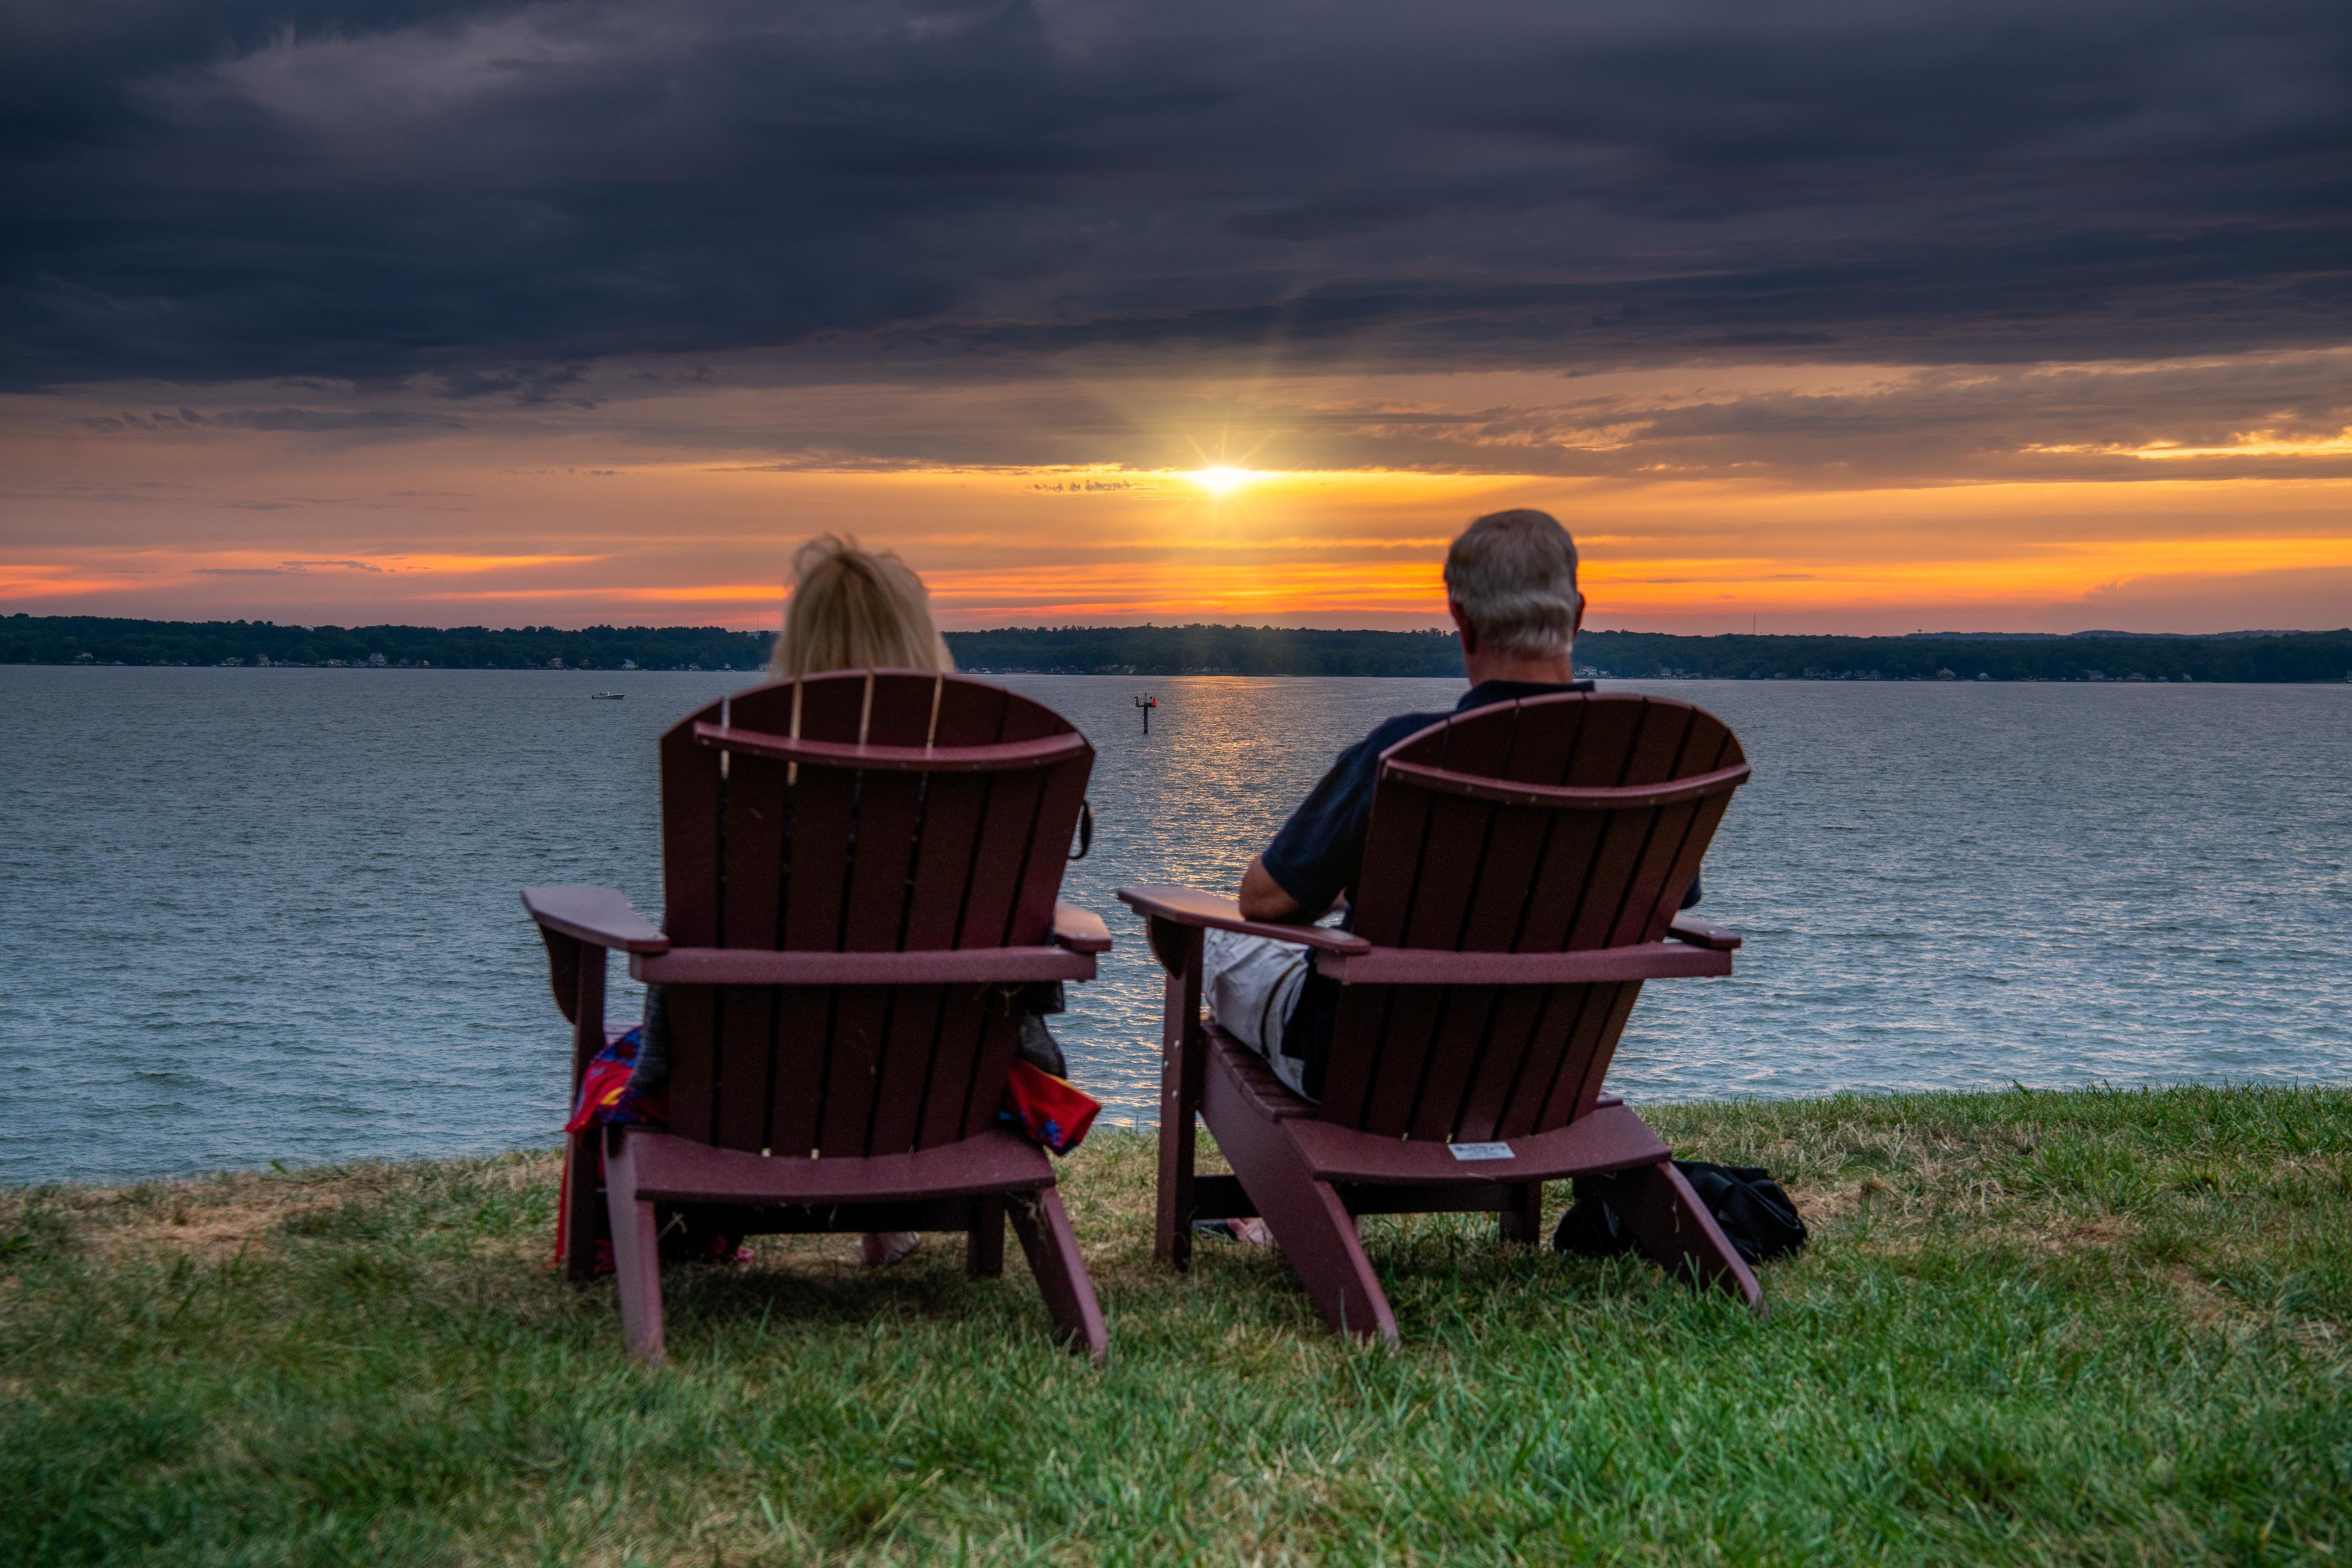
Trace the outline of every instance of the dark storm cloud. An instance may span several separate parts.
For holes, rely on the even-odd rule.
[[[320,434],[464,429],[467,422],[448,415],[405,409],[339,410],[297,407],[227,410],[206,413],[184,407],[177,411],[130,412],[81,418],[76,423],[99,434],[129,431],[171,431],[214,429],[270,434]]]
[[[2174,354],[2352,340],[2352,13],[2339,0],[1743,4],[1006,5],[676,0],[664,4],[122,4],[12,8],[0,28],[0,345],[7,383],[306,376],[362,384],[426,375],[445,396],[573,402],[583,366],[613,356],[782,349],[814,373],[851,378],[919,365],[992,375],[1072,350],[1130,357],[1200,349],[1347,366],[1593,365],[1698,356],[1964,362]]]

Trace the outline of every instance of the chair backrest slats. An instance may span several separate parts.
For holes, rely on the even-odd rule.
[[[665,883],[664,929],[674,946],[706,946],[717,945],[719,921],[710,873],[719,865],[721,803],[718,768],[696,765],[691,754],[701,749],[675,728],[664,736],[658,747]],[[681,868],[677,873],[668,870],[673,863]]]
[[[907,894],[903,946],[908,951],[962,946],[965,902],[987,812],[990,775],[937,775],[927,779],[920,815],[918,852]]]
[[[1520,950],[1527,924],[1535,908],[1538,893],[1546,886],[1542,870],[1559,813],[1521,810],[1491,812],[1487,820],[1480,894],[1471,909],[1458,946],[1470,950]],[[1511,726],[1508,752],[1492,776],[1540,786],[1563,783],[1584,721],[1584,709],[1579,706],[1559,722]]]
[[[1431,1032],[1431,1046],[1411,1111],[1408,1130],[1412,1137],[1444,1139],[1453,1135],[1460,1120],[1467,1091],[1479,1067],[1498,998],[1508,988],[1488,986],[1466,986],[1444,988],[1441,1018]]]
[[[1024,865],[1002,851],[1007,844],[1026,848],[1034,834],[1043,800],[1042,780],[1033,774],[1013,778],[992,778],[974,852],[957,946],[983,948],[1013,943]]]
[[[1076,735],[1053,711],[993,685],[925,671],[840,672],[759,687],[693,714],[662,739],[666,926],[677,946],[876,952],[1039,945],[1045,940],[1093,756],[1085,743],[1031,760],[997,755],[977,771],[961,767],[952,750]],[[992,1122],[1017,1040],[1018,1019],[992,988],[908,984],[901,987],[673,987],[671,1116],[675,1133],[723,1146],[801,1157],[904,1152],[961,1138]],[[890,748],[882,766],[756,739],[760,737]],[[906,749],[926,747],[947,752],[934,771]]]
[[[1320,1108],[1321,1118],[1355,1128],[1365,1124],[1364,1106],[1381,1056],[1379,1045],[1385,1033],[1386,1010],[1396,988],[1342,987],[1335,1021],[1333,1048],[1328,1062]]]
[[[934,1036],[938,1047],[933,1053],[920,1109],[919,1146],[927,1146],[963,1136],[974,1079],[980,1076],[995,1019],[982,999],[961,990],[946,998]]]
[[[1498,1136],[1506,1109],[1510,1106],[1517,1082],[1541,1056],[1541,1030],[1553,998],[1550,988],[1499,987],[1491,988],[1486,1029],[1471,1055],[1459,1104],[1446,1134],[1457,1139],[1481,1141]]]
[[[814,1146],[824,1153],[836,1155],[866,1154],[866,1140],[871,1125],[877,1081],[885,1053],[893,988],[845,987],[831,988],[832,1010],[828,1031],[832,1049],[824,1054],[824,1079],[819,1092],[818,1133]]]
[[[1405,906],[1399,946],[1452,948],[1460,946],[1464,928],[1480,890],[1496,811],[1488,804],[1454,796],[1436,795],[1430,801],[1424,821],[1421,862]],[[1498,774],[1508,765],[1514,729],[1506,726],[1449,727],[1441,736],[1436,765],[1448,770],[1487,776]]]
[[[1601,1092],[1606,1071],[1641,990],[1640,982],[1627,981],[1595,987],[1575,1033],[1570,1038],[1570,1048],[1563,1065],[1574,1065],[1574,1073],[1564,1071],[1555,1076],[1553,1088],[1538,1113],[1536,1126],[1560,1125],[1591,1111]]]
[[[770,988],[718,987],[716,1015],[719,1027],[712,1040],[712,1053],[718,1064],[712,1096],[713,1141],[724,1146],[747,1149],[768,1145],[765,1120],[767,1085],[774,1066],[775,995]]]
[[[767,1036],[767,1061],[759,1091],[763,1133],[757,1144],[733,1143],[723,1146],[762,1148],[797,1158],[820,1146],[820,1117],[829,1060],[826,1051],[794,1048],[803,1042],[825,1041],[839,998],[835,989],[813,988],[741,988],[743,995],[759,997],[769,1006],[772,1025]]]
[[[1444,988],[1394,987],[1385,1009],[1380,1047],[1367,1094],[1370,1125],[1402,1131],[1408,1126],[1428,1063],[1435,1030],[1446,995]]]
[[[874,1071],[865,1145],[877,1150],[911,1149],[917,1146],[922,1118],[922,1098],[944,987],[907,988],[893,993],[883,1051]]]
[[[1674,700],[1612,694],[1557,695],[1471,710],[1409,737],[1387,753],[1375,800],[1352,929],[1378,945],[1455,951],[1553,952],[1597,949],[1661,940],[1745,770],[1737,737],[1711,715]],[[1478,1139],[1549,1130],[1590,1111],[1640,985],[1630,982],[1524,988],[1358,985],[1344,988],[1320,1115],[1386,1135]],[[1596,798],[1559,790],[1636,790]]]

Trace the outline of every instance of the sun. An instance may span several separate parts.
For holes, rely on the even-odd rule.
[[[1226,466],[1211,466],[1190,472],[1186,476],[1204,490],[1220,497],[1234,494],[1260,476],[1247,468]]]

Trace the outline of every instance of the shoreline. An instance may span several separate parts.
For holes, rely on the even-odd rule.
[[[2187,634],[2100,632],[2026,634],[1948,632],[1876,636],[1735,633],[1692,635],[1592,628],[1577,638],[1577,664],[1600,679],[1811,679],[1915,681],[2179,682],[2200,684],[2326,684],[2352,680],[2352,630]],[[419,667],[757,674],[767,663],[771,633],[713,627],[445,628],[386,624],[354,627],[248,622],[172,622],[100,617],[40,616],[0,614],[0,664],[174,667]],[[1160,679],[1193,674],[1458,677],[1461,653],[1450,632],[1145,624],[1118,626],[950,630],[944,634],[960,666],[973,674],[1100,674]]]
[[[1758,1112],[1853,1110],[1861,1112],[1912,1103],[1930,1111],[1938,1104],[1987,1102],[2007,1106],[2014,1095],[2044,1100],[2159,1097],[2179,1094],[2352,1095],[2352,1077],[2340,1082],[2315,1080],[2271,1081],[2258,1079],[2137,1084],[2095,1083],[2040,1088],[2014,1082],[2005,1089],[1843,1089],[1811,1095],[1718,1095],[1688,1100],[1641,1099],[1636,1107],[1646,1118],[1696,1116],[1713,1120]],[[559,1142],[430,1155],[294,1161],[272,1158],[260,1165],[219,1166],[173,1174],[12,1180],[0,1176],[0,1205],[37,1196],[75,1197],[99,1203],[145,1201],[153,1189],[359,1179],[370,1176],[457,1164],[474,1165],[558,1159],[562,1145]],[[1156,1146],[1157,1124],[1106,1119],[1097,1122],[1094,1138],[1144,1139]]]

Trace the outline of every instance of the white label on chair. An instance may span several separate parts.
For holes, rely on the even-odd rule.
[[[1508,1144],[1502,1142],[1462,1143],[1449,1145],[1453,1156],[1458,1161],[1478,1161],[1513,1158],[1513,1153]]]

